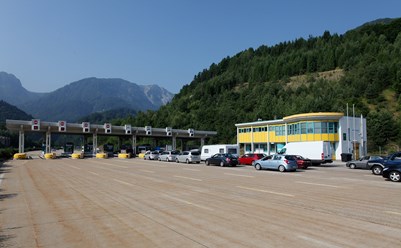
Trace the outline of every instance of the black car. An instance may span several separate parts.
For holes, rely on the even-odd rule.
[[[395,165],[390,165],[386,166],[383,170],[382,175],[384,178],[387,178],[394,182],[400,182],[401,180],[401,165],[399,164],[393,164]]]
[[[206,165],[219,165],[223,167],[226,166],[236,166],[238,163],[238,158],[235,156],[231,154],[227,153],[218,153],[209,158],[206,159],[205,162]]]

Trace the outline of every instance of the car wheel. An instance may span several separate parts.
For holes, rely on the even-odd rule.
[[[146,157],[144,157],[144,160],[146,160]]]
[[[255,165],[255,169],[257,170],[261,170],[262,168],[260,164],[258,163],[256,164]]]
[[[282,165],[280,165],[278,169],[280,172],[284,172],[285,171],[285,167]]]
[[[251,165],[254,166],[255,166],[255,161],[252,161]]]
[[[224,167],[224,162],[220,162],[220,166],[223,167]]]
[[[356,167],[356,165],[354,164],[350,164],[349,167],[351,169],[355,169]]]
[[[179,163],[178,157],[176,160],[176,163]]]
[[[372,167],[372,173],[376,175],[380,175],[382,174],[382,170],[383,170],[381,166],[376,166],[378,165]]]
[[[188,159],[186,159],[186,163],[189,164],[190,163]]]
[[[169,158],[166,158],[166,162],[169,162]]]
[[[391,171],[389,174],[389,179],[394,182],[400,182],[401,180],[401,176],[400,172],[396,171]]]
[[[161,158],[158,158],[158,161],[161,161]]]
[[[209,166],[209,162],[210,161],[206,160],[205,163],[208,167]]]

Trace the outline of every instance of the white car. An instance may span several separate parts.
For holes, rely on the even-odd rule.
[[[144,160],[148,160],[146,159],[153,160],[157,160],[159,156],[159,152],[157,151],[147,151],[144,156]]]
[[[176,161],[176,156],[179,155],[179,151],[165,151],[161,153],[158,158],[159,161],[165,161],[169,162]]]
[[[191,163],[200,163],[201,160],[200,153],[199,151],[185,151],[181,153],[176,157],[176,161],[177,163],[184,162],[188,164]]]

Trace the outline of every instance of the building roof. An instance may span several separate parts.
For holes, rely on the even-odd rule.
[[[317,112],[315,113],[305,113],[288,116],[287,116],[282,119],[271,120],[263,121],[264,120],[259,121],[235,124],[236,127],[261,126],[264,126],[278,124],[283,124],[291,122],[303,121],[314,120],[337,120],[341,119],[344,115],[343,113],[339,112]]]

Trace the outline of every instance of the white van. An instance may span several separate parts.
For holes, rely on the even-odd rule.
[[[228,153],[238,156],[239,152],[239,146],[236,144],[218,144],[216,145],[204,145],[201,150],[201,160],[203,161],[209,158],[215,154],[220,153]]]
[[[332,162],[332,153],[331,146],[330,142],[326,141],[308,141],[304,142],[291,142],[286,144],[277,154],[300,155],[311,160],[313,164],[330,163]]]

